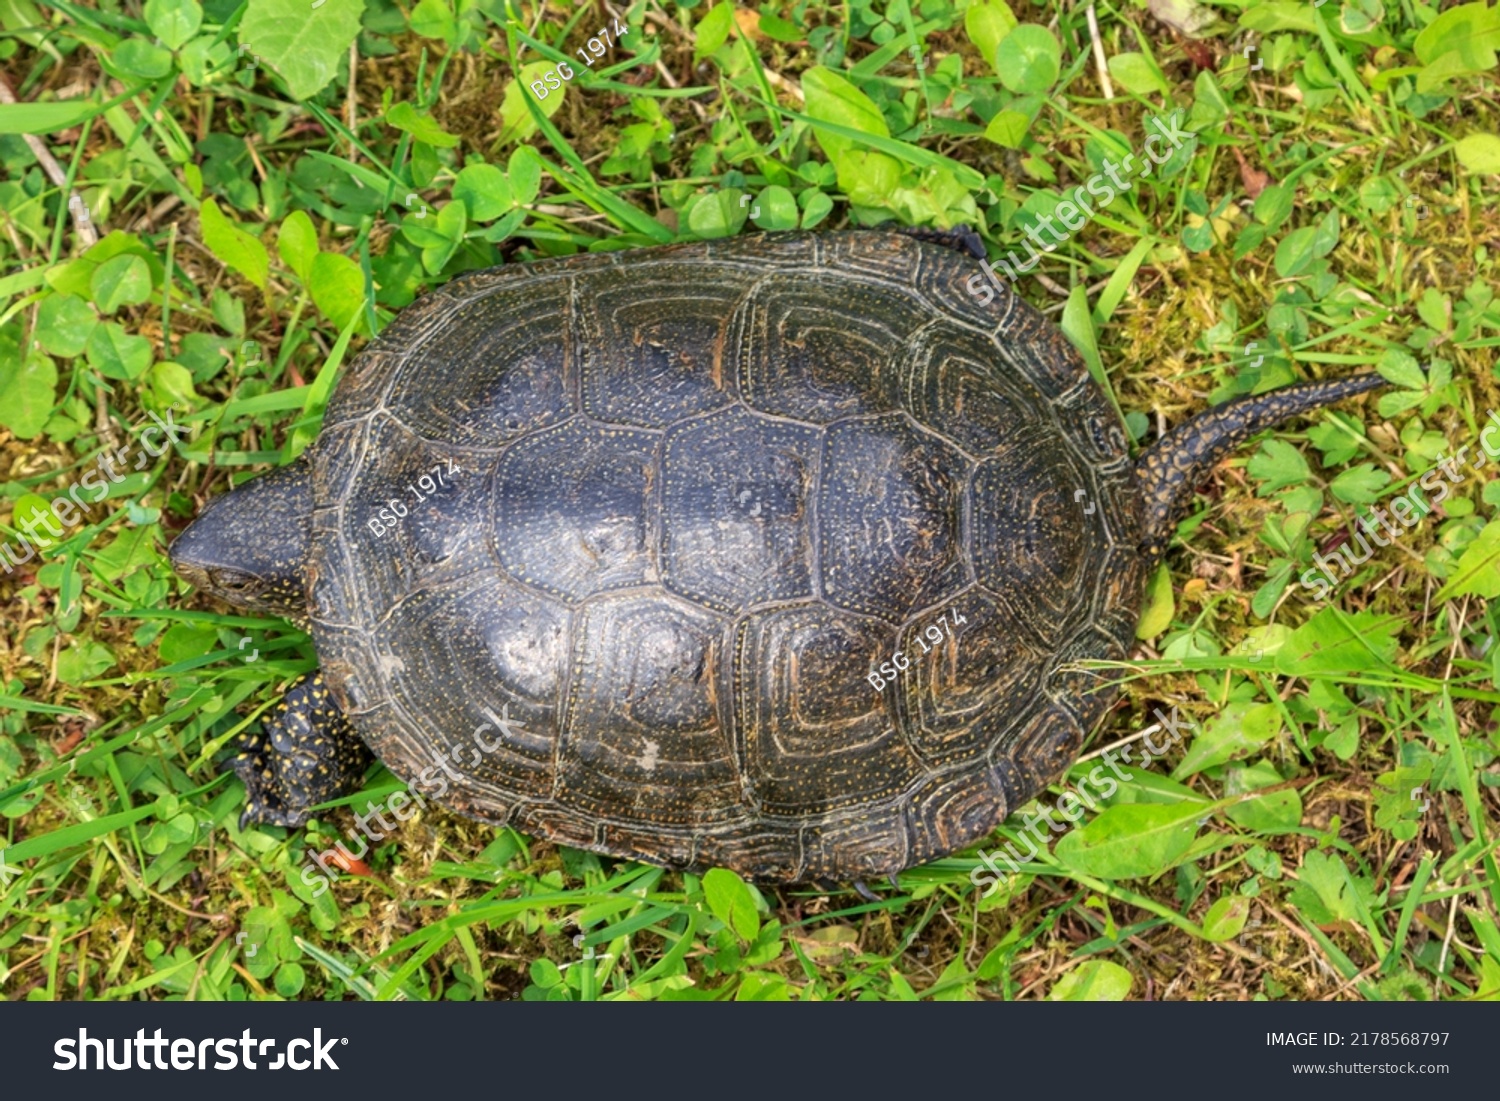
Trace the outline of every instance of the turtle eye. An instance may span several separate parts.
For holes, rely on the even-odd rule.
[[[211,572],[210,579],[217,588],[228,592],[241,593],[249,591],[256,587],[257,582],[254,576],[230,570],[216,570]]]

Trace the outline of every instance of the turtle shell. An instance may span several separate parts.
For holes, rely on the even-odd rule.
[[[313,450],[314,523],[307,578],[312,632],[326,678],[369,747],[418,793],[466,815],[591,850],[682,868],[724,866],[761,880],[861,877],[893,872],[969,845],[1061,772],[1112,698],[1077,662],[1124,656],[1136,621],[1142,584],[1140,499],[1119,420],[1061,333],[956,249],[893,231],[755,236],[521,264],[464,275],[407,308],[347,370]]]

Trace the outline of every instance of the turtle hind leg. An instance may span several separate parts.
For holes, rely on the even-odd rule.
[[[356,790],[373,757],[329,693],[319,673],[299,677],[264,721],[264,732],[243,735],[228,767],[240,777],[247,789],[247,804],[239,822],[241,830],[254,823],[299,828],[310,818],[312,807]]]

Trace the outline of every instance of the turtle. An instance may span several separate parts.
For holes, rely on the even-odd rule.
[[[983,265],[974,234],[873,229],[753,235],[516,263],[463,274],[404,308],[349,366],[329,399],[319,435],[298,459],[211,500],[169,548],[178,574],[233,606],[287,617],[310,633],[320,669],[299,679],[229,763],[248,789],[243,822],[300,827],[316,807],[358,790],[373,754],[414,792],[462,815],[599,853],[687,871],[722,866],[762,883],[854,881],[893,874],[973,845],[1068,767],[1117,694],[1083,663],[1125,658],[1134,639],[1145,583],[1212,467],[1257,431],[1384,384],[1378,374],[1300,383],[1204,411],[1132,457],[1117,409],[1063,334]]]

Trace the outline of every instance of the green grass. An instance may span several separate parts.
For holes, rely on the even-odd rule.
[[[0,677],[0,873],[0,992],[10,999],[246,998],[1171,998],[1500,999],[1500,871],[1497,867],[1500,494],[1487,466],[1466,473],[1435,511],[1318,600],[1298,580],[1356,514],[1404,492],[1478,435],[1500,398],[1495,373],[1499,18],[1481,5],[1234,3],[1173,7],[1190,38],[1134,5],[1097,4],[1099,67],[1084,6],[904,3],[631,6],[326,0],[160,0],[99,4],[0,4],[0,69],[19,103],[0,107],[0,478],[14,530],[121,447],[132,457],[102,504],[0,585],[6,609]],[[1098,671],[1125,691],[1085,752],[1136,745],[1158,709],[1193,723],[1163,761],[1136,769],[1103,808],[981,898],[974,850],[910,870],[875,904],[848,890],[758,889],[721,870],[697,877],[611,860],[429,810],[366,855],[367,866],[316,897],[297,874],[307,851],[343,836],[350,812],[327,811],[314,832],[236,828],[244,789],[217,767],[228,745],[316,661],[309,639],[284,622],[228,613],[173,577],[163,547],[207,500],[306,447],[341,364],[418,294],[463,271],[509,261],[754,231],[885,223],[979,226],[994,257],[1018,248],[1025,229],[1172,114],[1197,135],[1020,279],[1019,290],[1065,328],[1143,443],[1211,403],[1296,380],[1380,369],[1394,387],[1282,429],[1219,467],[1182,527],[1147,605],[1137,660]],[[153,457],[134,438],[174,402],[194,437]],[[587,68],[574,52],[617,16],[631,30]],[[540,100],[522,87],[569,58],[576,75]],[[1019,813],[978,848],[1018,841]],[[1086,782],[1093,755],[1041,801]],[[359,804],[397,786],[378,768]],[[40,163],[25,134],[39,133],[56,166]],[[88,205],[87,225],[65,207],[70,188]]]

